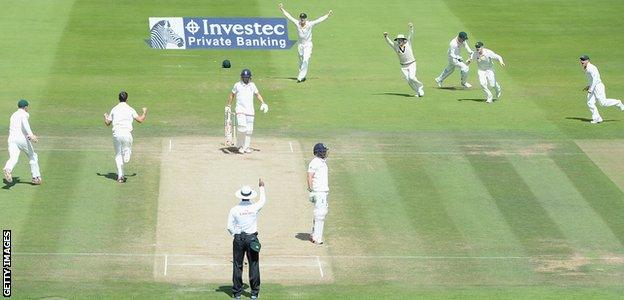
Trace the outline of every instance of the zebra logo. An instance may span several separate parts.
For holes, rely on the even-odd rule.
[[[150,35],[149,44],[151,48],[158,49],[184,49],[185,43],[183,37],[177,33],[172,26],[171,22],[168,20],[160,20],[153,25],[150,30]]]

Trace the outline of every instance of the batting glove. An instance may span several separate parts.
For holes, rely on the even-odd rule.
[[[264,112],[265,113],[267,113],[269,109],[268,105],[265,103],[264,103],[260,106],[260,110]]]
[[[311,203],[315,203],[315,197],[314,192],[310,192],[309,195],[309,200]]]

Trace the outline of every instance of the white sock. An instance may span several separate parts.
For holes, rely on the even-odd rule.
[[[115,160],[117,167],[118,178],[120,178],[124,176],[123,171],[123,158],[121,154],[115,156]]]

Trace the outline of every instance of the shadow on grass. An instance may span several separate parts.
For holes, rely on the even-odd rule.
[[[117,181],[118,176],[117,173],[110,173],[112,172],[106,173],[98,173],[100,172],[96,173],[97,176],[101,176],[111,180]],[[128,174],[124,176],[126,177],[133,177],[137,175],[136,173],[132,173],[134,174]]]
[[[1,188],[4,189],[9,189],[17,184],[23,184],[32,185],[36,185],[29,181],[23,182],[20,179],[20,177],[13,177],[13,181],[10,183],[5,180],[7,179],[3,179],[3,183],[6,184]]]
[[[566,119],[571,120],[575,120],[583,122],[591,122],[592,120],[591,118],[579,117],[566,117]],[[605,122],[616,122],[619,120],[606,119],[602,121]]]
[[[413,98],[415,97],[414,94],[401,93],[387,92],[383,92],[385,93],[380,93],[374,94],[372,95],[383,96],[383,95],[396,96],[409,97]]]
[[[277,79],[281,79],[295,81],[299,80],[295,77],[270,77],[268,78]]]
[[[485,99],[479,98],[460,98],[462,99],[458,99],[458,101],[467,101],[480,102],[484,103],[485,101]]]
[[[452,86],[447,86],[443,87],[434,87],[441,90],[456,90],[460,91],[464,90],[466,91],[471,89],[468,88]]]
[[[230,298],[233,297],[232,288],[232,286],[219,286],[216,290],[215,288],[215,292],[221,292],[227,294]],[[246,291],[245,290],[250,287],[249,286],[248,284],[243,284],[243,291],[241,295],[241,296],[248,297],[248,298],[251,297],[251,293]]]
[[[308,242],[311,240],[311,235],[308,233],[297,233],[295,236],[297,239]]]
[[[238,152],[238,148],[234,146],[230,146],[232,147],[223,147],[218,149],[224,153],[224,154],[233,155],[240,155],[242,154]],[[259,152],[262,150],[255,148],[251,148],[249,149],[253,151],[251,152]]]

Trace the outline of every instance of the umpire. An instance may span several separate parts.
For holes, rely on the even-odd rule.
[[[235,196],[241,200],[239,204],[231,209],[229,214],[227,228],[229,232],[233,235],[233,298],[240,299],[243,288],[243,283],[242,278],[244,257],[246,253],[249,266],[249,279],[251,290],[251,299],[258,299],[260,284],[259,259],[260,244],[258,239],[257,224],[258,213],[266,203],[266,197],[263,179],[259,179],[259,189],[260,199],[255,203],[250,201],[257,196],[257,193],[248,186],[244,186],[236,192]]]

